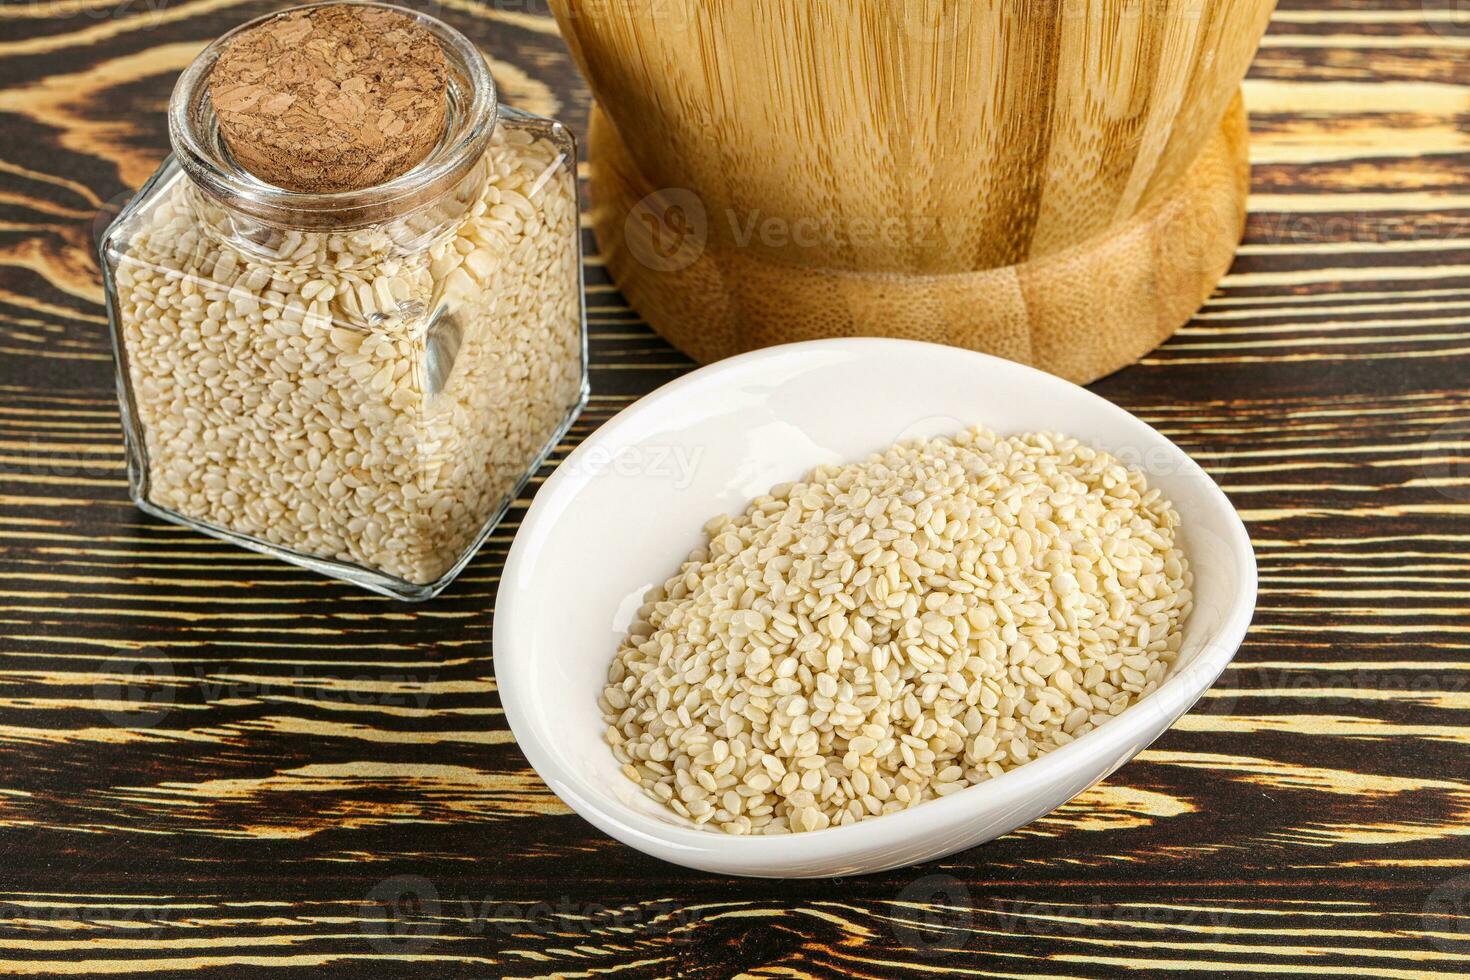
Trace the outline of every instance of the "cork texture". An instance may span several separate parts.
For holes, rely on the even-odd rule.
[[[448,70],[442,50],[433,34],[406,14],[380,7],[341,4],[288,11],[240,34],[225,48],[210,75],[210,96],[224,141],[237,162],[256,177],[287,190],[318,193],[357,190],[379,184],[411,169],[432,150],[444,130]]]

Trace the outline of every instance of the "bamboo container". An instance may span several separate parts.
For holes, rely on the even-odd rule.
[[[1006,356],[1084,382],[1131,363],[1183,324],[1207,297],[1232,261],[1243,227],[1248,183],[1247,130],[1238,90],[1275,0],[625,0],[551,0],[563,32],[597,99],[589,134],[594,228],[614,278],[632,305],[665,337],[701,362],[776,343],[829,336],[886,335],[938,341]]]

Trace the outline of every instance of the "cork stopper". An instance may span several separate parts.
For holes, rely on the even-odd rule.
[[[223,140],[239,165],[260,179],[290,191],[321,193],[358,190],[379,184],[408,171],[433,149],[444,131],[448,72],[444,54],[432,33],[408,15],[379,5],[336,4],[293,9],[243,32],[230,42],[210,71],[209,94]]]

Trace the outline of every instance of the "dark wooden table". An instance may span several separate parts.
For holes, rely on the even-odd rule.
[[[1247,243],[1231,276],[1198,319],[1142,363],[1094,386],[1184,444],[1224,486],[1249,522],[1261,565],[1260,608],[1246,644],[1217,687],[1177,727],[1104,784],[1022,831],[933,865],[841,881],[753,882],[691,873],[613,843],[571,814],[525,765],[500,712],[489,639],[497,578],[524,501],[455,586],[426,606],[398,605],[144,517],[128,503],[94,240],[100,218],[146,179],[165,152],[164,105],[176,74],[207,40],[269,7],[259,2],[38,1],[0,5],[0,789],[0,973],[282,975],[283,969],[369,976],[1043,976],[1259,974],[1401,977],[1470,973],[1470,250],[1470,10],[1449,0],[1285,0],[1246,87],[1254,124],[1255,195]],[[445,0],[440,12],[490,52],[507,101],[583,126],[589,101],[540,2]],[[691,368],[627,309],[594,256],[588,260],[594,400],[558,456],[637,396]]]

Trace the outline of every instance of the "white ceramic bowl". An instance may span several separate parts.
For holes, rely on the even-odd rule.
[[[1257,570],[1247,532],[1226,497],[1204,472],[1164,436],[1118,407],[1069,382],[1005,360],[938,345],[879,339],[835,339],[770,348],[710,365],[664,386],[610,420],[571,454],[536,495],[511,549],[497,598],[493,653],[502,702],[516,739],[534,768],[560,798],[597,827],[634,848],[678,864],[719,873],[780,877],[818,877],[877,871],[934,859],[1007,833],[1066,802],[1122,765],[1166,730],[1212,684],[1239,647],[1254,609]],[[1001,777],[904,811],[848,826],[793,835],[737,837],[690,827],[624,777],[602,737],[605,727],[596,703],[612,658],[647,588],[664,581],[702,540],[701,526],[715,514],[741,512],[750,499],[823,463],[851,461],[903,439],[952,433],[977,423],[1003,434],[1044,429],[1070,434],[1141,467],[1174,503],[1182,518],[1182,542],[1195,574],[1195,609],[1187,622],[1180,658],[1161,688],[1100,728]]]

